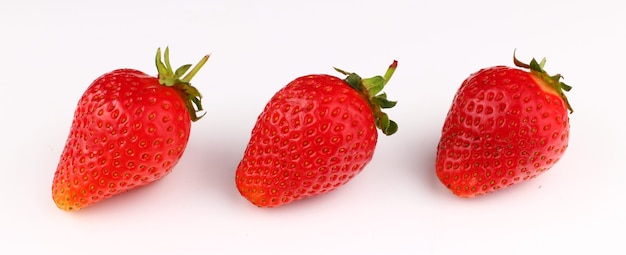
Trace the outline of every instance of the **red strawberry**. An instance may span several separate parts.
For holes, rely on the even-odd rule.
[[[161,59],[161,50],[157,51],[156,62],[159,75],[154,77],[134,69],[119,69],[105,74],[96,79],[86,90],[77,105],[69,136],[67,140],[54,176],[52,187],[52,197],[58,207],[65,211],[77,210],[118,194],[153,182],[167,175],[180,159],[186,147],[189,138],[191,122],[201,118],[195,114],[202,110],[200,92],[188,83],[209,58],[207,54],[186,76],[182,77],[192,65],[185,65],[174,71],[169,62],[169,51],[166,47],[164,56],[165,64]]]
[[[385,93],[379,94],[396,69],[397,64],[395,60],[383,77],[378,76],[362,80],[357,74],[335,69],[348,77],[344,80],[333,76],[323,74],[302,76],[289,83],[272,97],[258,117],[243,157],[236,171],[236,184],[241,195],[258,207],[275,207],[297,200],[329,192],[346,183],[360,172],[371,161],[377,142],[377,126],[386,136],[397,132],[397,124],[389,119],[380,109],[392,107],[397,103],[387,100]]]
[[[569,91],[571,87],[561,82],[562,75],[549,76],[544,70],[545,59],[539,64],[534,58],[529,65],[521,62],[514,57],[514,63],[518,68],[499,66],[483,69],[473,74],[464,81],[457,92],[444,124],[437,152],[436,165],[436,173],[441,182],[456,195],[462,197],[473,197],[495,191],[535,177],[551,168],[563,155],[568,146],[569,130],[568,110],[573,111],[562,90]]]

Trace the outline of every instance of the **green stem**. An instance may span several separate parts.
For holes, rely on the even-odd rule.
[[[395,59],[392,64],[389,67],[383,77],[384,79],[384,86],[388,82],[394,73],[397,68],[397,62]]]
[[[182,82],[189,83],[191,80],[195,75],[203,66],[208,60],[210,56],[211,55],[205,55],[192,69],[190,72],[181,79]]]

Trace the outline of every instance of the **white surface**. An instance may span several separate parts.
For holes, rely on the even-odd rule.
[[[623,233],[626,213],[623,183],[626,178],[624,137],[623,70],[626,40],[625,21],[620,1],[310,1],[301,4],[294,1],[167,1],[112,1],[64,1],[2,1],[0,8],[2,91],[0,95],[0,109],[2,117],[0,187],[0,254],[79,254],[86,250],[96,254],[549,254],[624,254]],[[56,208],[50,194],[52,178],[69,129],[74,108],[83,91],[98,75],[123,66],[156,73],[153,60],[156,48],[170,45],[173,65],[195,64],[203,54],[212,53],[210,60],[192,82],[203,92],[207,117],[194,124],[186,153],[171,175],[149,186],[120,195],[78,212],[67,213]],[[359,176],[335,192],[274,209],[255,208],[237,193],[233,176],[258,114],[272,94],[297,76],[313,73],[334,74],[333,65],[368,77],[383,73],[394,58],[399,61],[398,70],[386,89],[389,98],[400,102],[387,113],[400,124],[399,133],[389,137],[381,136],[374,159]],[[573,89],[568,95],[575,111],[571,116],[570,147],[556,167],[535,179],[477,199],[467,200],[455,197],[439,183],[434,172],[434,156],[439,133],[453,95],[464,78],[481,68],[496,65],[511,65],[514,48],[520,60],[547,57],[546,69],[553,74],[560,72]]]

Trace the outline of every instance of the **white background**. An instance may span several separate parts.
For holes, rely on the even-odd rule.
[[[626,38],[626,19],[620,1],[355,1],[185,1],[24,1],[3,1],[0,5],[0,109],[1,113],[0,152],[0,254],[129,254],[572,254],[624,254],[625,200],[624,89],[623,81]],[[191,139],[183,158],[170,175],[152,185],[120,195],[71,214],[57,209],[51,198],[52,178],[70,126],[75,105],[85,88],[99,75],[124,66],[155,74],[154,57],[157,47],[170,46],[173,65],[194,64],[207,52],[213,55],[192,83],[202,91],[208,115],[193,125]],[[359,176],[335,192],[272,209],[257,209],[240,196],[235,187],[234,172],[246,146],[254,122],[270,96],[297,76],[316,73],[334,74],[333,66],[368,77],[382,74],[394,58],[400,62],[396,74],[386,88],[389,98],[400,102],[387,113],[400,125],[399,133],[388,137],[381,135],[374,159]],[[572,105],[570,145],[561,161],[549,171],[535,179],[480,198],[468,200],[455,197],[437,180],[434,170],[435,151],[443,121],[456,89],[469,74],[492,65],[511,65],[514,48],[520,60],[547,57],[546,69],[552,74],[561,73],[573,89],[568,95]]]

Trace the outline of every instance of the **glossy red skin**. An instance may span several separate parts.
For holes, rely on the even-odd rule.
[[[568,110],[564,101],[554,93],[546,93],[538,83],[543,81],[523,70],[501,66],[481,70],[466,79],[457,92],[444,124],[440,141],[438,145],[436,163],[436,173],[441,182],[456,195],[462,197],[473,197],[495,191],[535,177],[549,169],[562,157],[568,145],[569,133],[569,123]]]
[[[156,78],[133,69],[119,69],[103,75],[95,80],[84,93],[78,103],[68,138],[55,173],[52,188],[53,199],[59,208],[68,211],[80,209],[115,195],[153,182],[167,175],[178,162],[184,151],[189,138],[191,121],[183,100],[175,89],[161,85]]]
[[[298,78],[291,82],[273,96],[259,116],[251,134],[251,138],[236,172],[236,185],[241,195],[258,207],[274,207],[304,198],[327,193],[346,183],[362,171],[372,158],[377,140],[377,131],[369,103],[340,78],[327,75],[311,75]]]

